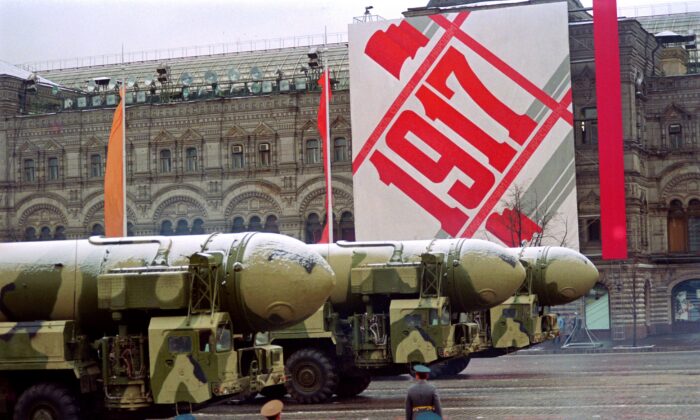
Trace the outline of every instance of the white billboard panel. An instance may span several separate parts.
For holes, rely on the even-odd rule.
[[[434,237],[477,237],[514,245],[538,231],[543,243],[556,243],[578,248],[578,240],[567,12],[566,2],[443,14],[351,25],[349,35],[356,237],[360,240],[419,239]]]

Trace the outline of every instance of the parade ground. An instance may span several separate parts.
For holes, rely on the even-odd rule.
[[[698,419],[700,409],[700,351],[650,351],[578,353],[539,353],[531,351],[497,358],[474,359],[460,375],[432,382],[439,388],[445,419]],[[285,398],[284,419],[402,419],[405,391],[412,382],[408,375],[375,379],[365,392],[355,398],[318,405],[299,405]],[[249,404],[227,403],[211,407],[197,413],[197,419],[254,419],[267,398],[259,397]]]

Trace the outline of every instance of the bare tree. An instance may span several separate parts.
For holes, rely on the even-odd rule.
[[[543,241],[548,239],[562,246],[566,246],[568,231],[568,221],[564,214],[544,209],[536,196],[527,196],[522,186],[514,184],[510,189],[507,195],[502,201],[504,207],[501,214],[492,215],[487,222],[487,229],[501,240],[510,246],[520,246],[525,240],[533,246],[539,246]]]

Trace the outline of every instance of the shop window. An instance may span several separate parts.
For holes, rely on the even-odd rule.
[[[610,328],[609,292],[606,286],[601,283],[596,283],[584,298],[585,308],[585,320],[587,328],[594,330],[606,330]]]
[[[672,300],[673,328],[674,332],[695,332],[700,331],[700,280],[695,279],[682,282],[674,287],[672,291]]]

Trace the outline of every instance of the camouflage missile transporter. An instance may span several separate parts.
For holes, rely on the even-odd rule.
[[[430,364],[435,374],[457,373],[464,369],[473,355],[492,356],[516,350],[553,338],[558,334],[556,315],[545,313],[544,306],[566,303],[584,294],[595,284],[599,274],[591,262],[575,251],[554,247],[508,249],[486,241],[463,239],[446,240],[354,243],[341,242],[331,245],[315,245],[314,249],[326,258],[336,274],[337,282],[326,305],[302,323],[270,333],[270,342],[284,347],[287,384],[265,388],[262,393],[269,396],[278,396],[287,392],[300,403],[315,403],[327,400],[334,394],[343,397],[357,395],[366,389],[374,375],[405,373],[415,363]]]
[[[265,387],[285,382],[282,348],[275,345],[254,345],[252,338],[255,332],[287,327],[305,319],[326,301],[335,282],[334,275],[326,261],[303,243],[282,235],[255,233],[168,237],[145,237],[0,244],[0,411],[17,419],[63,419],[94,418],[102,410],[131,411],[159,405],[171,406],[184,403],[189,406],[227,397],[247,398]]]

